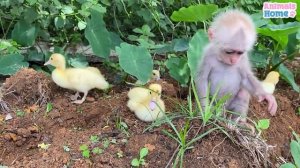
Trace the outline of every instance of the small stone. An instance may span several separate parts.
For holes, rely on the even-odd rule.
[[[95,100],[96,99],[92,97],[88,97],[87,96],[86,101],[90,102],[94,102]]]

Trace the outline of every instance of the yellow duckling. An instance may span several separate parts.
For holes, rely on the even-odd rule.
[[[108,88],[109,84],[98,69],[94,67],[76,68],[66,68],[66,61],[64,57],[60,54],[54,53],[56,54],[52,54],[50,58],[44,65],[49,65],[49,64],[55,67],[55,71],[54,69],[52,73],[52,78],[55,83],[61,87],[68,89],[75,90],[76,94],[73,96],[71,96],[71,100],[74,100],[73,103],[80,104],[84,102],[88,93],[88,91],[94,88],[103,89],[103,90]],[[79,92],[83,92],[85,94],[84,95],[81,100],[76,100],[79,96]]]
[[[147,81],[147,83],[151,82],[152,81],[156,81],[160,80],[160,74],[159,70],[153,70],[151,76],[150,80]],[[138,80],[135,82],[135,84],[140,85],[142,84],[142,82]]]
[[[272,71],[268,73],[266,79],[261,82],[264,90],[268,93],[271,94],[273,94],[275,89],[276,84],[278,83],[280,74],[279,73],[275,71]]]
[[[132,89],[128,92],[128,95],[129,99],[127,105],[131,111],[133,111],[137,117],[141,120],[146,122],[150,122],[163,117],[165,112],[165,107],[164,103],[161,99],[161,95],[162,89],[161,85],[157,84],[151,84],[148,89],[140,87],[136,87]]]

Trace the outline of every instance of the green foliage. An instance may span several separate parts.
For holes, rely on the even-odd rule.
[[[170,76],[177,80],[180,84],[185,85],[187,84],[189,80],[190,72],[187,61],[187,59],[183,57],[176,57],[173,55],[169,57],[169,58],[165,63],[166,66],[169,70]]]
[[[194,5],[190,6],[187,8],[183,7],[178,10],[180,11],[174,11],[172,15],[171,14],[171,18],[173,21],[177,21],[194,22],[203,22],[211,18],[214,12],[216,12],[218,8],[218,6],[213,4],[204,5],[202,4],[197,4],[199,5]]]
[[[94,9],[92,9],[91,12],[91,18],[87,23],[87,27],[85,30],[85,36],[91,45],[94,53],[98,56],[101,57],[106,58],[110,55],[111,43],[110,35],[108,31],[106,30],[104,21],[103,20],[103,13],[101,13],[101,11]]]
[[[16,112],[16,116],[19,117],[21,117],[25,116],[25,112],[20,110],[17,110]]]
[[[297,134],[293,131],[293,134],[296,139],[297,140],[292,140],[290,144],[290,148],[291,152],[294,162],[295,163],[286,163],[280,166],[280,168],[296,168],[300,167],[300,139],[299,135]]]
[[[146,161],[145,163],[145,158],[148,154],[149,150],[148,152],[148,148],[144,147],[145,148],[140,149],[139,156],[138,158],[134,158],[131,162],[131,165],[135,167],[139,167],[141,165],[145,165]]]
[[[17,23],[16,23],[12,32],[12,39],[16,41],[17,43],[22,45],[25,46],[32,46],[35,42],[35,40],[37,36],[39,30],[37,29],[40,29],[33,24],[27,22],[23,20],[21,20]]]
[[[97,135],[91,135],[90,137],[90,141],[93,143],[98,143],[100,139]]]
[[[0,57],[0,74],[5,75],[11,75],[15,73],[22,68],[28,67],[29,66],[28,62],[26,62],[25,63],[24,58],[21,54],[17,54],[18,53],[14,54],[2,55]]]
[[[208,38],[206,34],[203,30],[200,30],[193,36],[189,44],[189,48],[187,52],[188,63],[189,69],[190,67],[191,74],[194,78],[198,67],[200,63],[201,58],[202,60],[204,46],[208,43]]]
[[[90,158],[90,151],[87,145],[86,144],[82,144],[84,145],[81,145],[79,149],[80,149],[81,152],[82,150],[82,156],[85,158]]]
[[[153,67],[153,61],[150,54],[146,48],[132,45],[125,43],[121,43],[120,47],[116,47],[116,52],[118,53],[120,66],[124,69],[124,71],[134,76],[143,83],[146,83],[150,78],[152,73]]]

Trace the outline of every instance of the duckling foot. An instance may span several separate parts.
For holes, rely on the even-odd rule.
[[[81,100],[76,100],[71,103],[79,104],[82,104],[85,100],[88,92],[84,92],[84,95]]]
[[[76,92],[75,95],[70,96],[70,98],[72,101],[77,100],[77,99],[79,96],[79,92]]]

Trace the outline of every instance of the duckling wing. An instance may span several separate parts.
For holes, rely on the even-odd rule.
[[[69,83],[69,87],[75,90],[82,92],[87,91],[91,89],[96,88],[104,89],[108,87],[108,83],[106,82],[104,78],[101,74],[86,68],[71,68],[66,70],[66,75]]]

